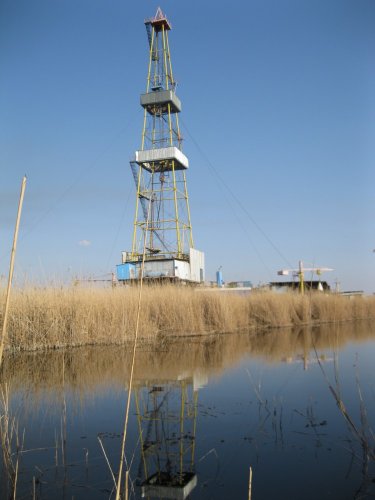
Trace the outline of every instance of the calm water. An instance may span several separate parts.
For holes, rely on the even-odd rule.
[[[142,490],[146,498],[184,498],[182,482],[191,499],[248,499],[249,465],[253,470],[252,499],[355,499],[375,497],[375,461],[367,456],[366,448],[344,419],[330,390],[328,380],[339,395],[359,432],[365,435],[372,452],[375,444],[370,428],[375,416],[374,365],[375,333],[372,325],[362,323],[295,331],[285,330],[255,335],[227,335],[204,340],[183,339],[163,344],[162,348],[144,347],[138,352],[126,450],[126,455],[130,468],[130,498],[141,498]],[[122,347],[77,349],[71,351],[8,357],[4,367],[3,379],[9,384],[11,415],[17,418],[19,439],[24,434],[19,470],[17,498],[31,498],[34,490],[36,498],[97,499],[114,498],[113,480],[101,444],[117,476],[130,366],[130,352]],[[7,498],[7,486],[3,469],[0,498]]]

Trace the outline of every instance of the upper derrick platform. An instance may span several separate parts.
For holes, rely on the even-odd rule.
[[[162,30],[164,26],[164,30],[171,30],[172,28],[171,24],[170,23],[162,11],[160,7],[158,7],[155,17],[145,20],[145,24],[151,24],[155,30],[156,32],[162,31]]]
[[[148,150],[140,150],[135,152],[135,162],[150,172],[162,172],[176,170],[185,170],[188,168],[189,164],[187,157],[183,154],[181,150],[174,146],[171,146],[163,148],[159,148]]]
[[[181,111],[181,102],[174,92],[171,90],[161,90],[159,91],[155,91],[144,94],[141,95],[140,102],[142,107],[144,108],[152,115],[159,113],[164,114],[168,113],[168,108],[171,113],[177,113]]]

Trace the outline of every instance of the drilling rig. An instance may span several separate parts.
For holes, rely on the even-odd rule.
[[[136,411],[140,436],[141,452],[141,459],[138,476],[141,485],[142,497],[182,500],[186,499],[197,484],[197,476],[195,470],[195,449],[198,400],[198,388],[194,374],[193,377],[187,376],[181,376],[176,380],[161,380],[147,381],[146,385],[135,390]]]
[[[136,188],[136,195],[132,244],[131,251],[122,251],[122,262],[117,267],[117,280],[124,283],[138,282],[143,276],[145,280],[193,283],[204,283],[204,253],[194,248],[186,175],[189,165],[188,157],[182,151],[182,136],[180,131],[179,116],[181,109],[181,102],[176,93],[176,82],[173,75],[168,35],[171,28],[171,24],[159,7],[154,17],[145,21],[149,50],[149,57],[146,92],[141,95],[140,102],[144,115],[140,149],[135,152],[135,156],[130,165]]]

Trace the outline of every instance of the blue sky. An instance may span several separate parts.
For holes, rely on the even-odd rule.
[[[278,269],[296,266],[301,258],[306,264],[333,267],[335,271],[324,276],[333,284],[337,278],[343,289],[363,289],[369,293],[375,292],[375,140],[375,29],[375,2],[371,0],[234,0],[226,4],[215,1],[138,0],[134,3],[116,0],[0,0],[0,274],[6,275],[22,174],[27,173],[28,179],[16,264],[18,280],[66,280],[73,276],[98,276],[111,271],[120,260],[120,252],[130,248],[135,195],[129,161],[140,144],[142,116],[138,95],[145,90],[148,50],[144,19],[154,15],[159,4],[173,25],[170,42],[174,71],[183,108],[181,115],[185,154],[189,157],[188,181],[195,246],[206,252],[206,278],[213,279],[217,268],[222,265],[225,281],[251,279],[254,284],[275,280]]]

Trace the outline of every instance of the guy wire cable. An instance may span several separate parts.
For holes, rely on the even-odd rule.
[[[265,232],[255,220],[246,208],[233,192],[221,176],[207,156],[198,143],[191,134],[189,130],[183,120],[181,121],[187,133],[199,152],[215,174],[220,181],[225,187],[241,209],[248,217],[253,224],[268,242],[277,253],[290,268],[292,265],[286,258]]]
[[[33,221],[30,222],[30,226],[25,230],[20,238],[20,242],[31,233],[48,215],[54,211],[57,206],[61,203],[87,172],[91,170],[100,159],[108,152],[109,152],[117,140],[130,125],[131,120],[128,121],[125,126],[120,129],[118,133],[114,135],[112,140],[103,150],[98,153],[92,161],[78,172],[74,179],[55,199],[40,215],[35,217]],[[8,255],[10,252],[4,252],[0,257],[1,259]]]
[[[105,269],[107,269],[108,268],[116,245],[118,240],[125,217],[127,211],[130,198],[132,191],[132,187],[129,187],[129,191],[128,192],[123,210],[118,227],[117,231],[114,238],[111,248],[111,249],[106,262]]]

